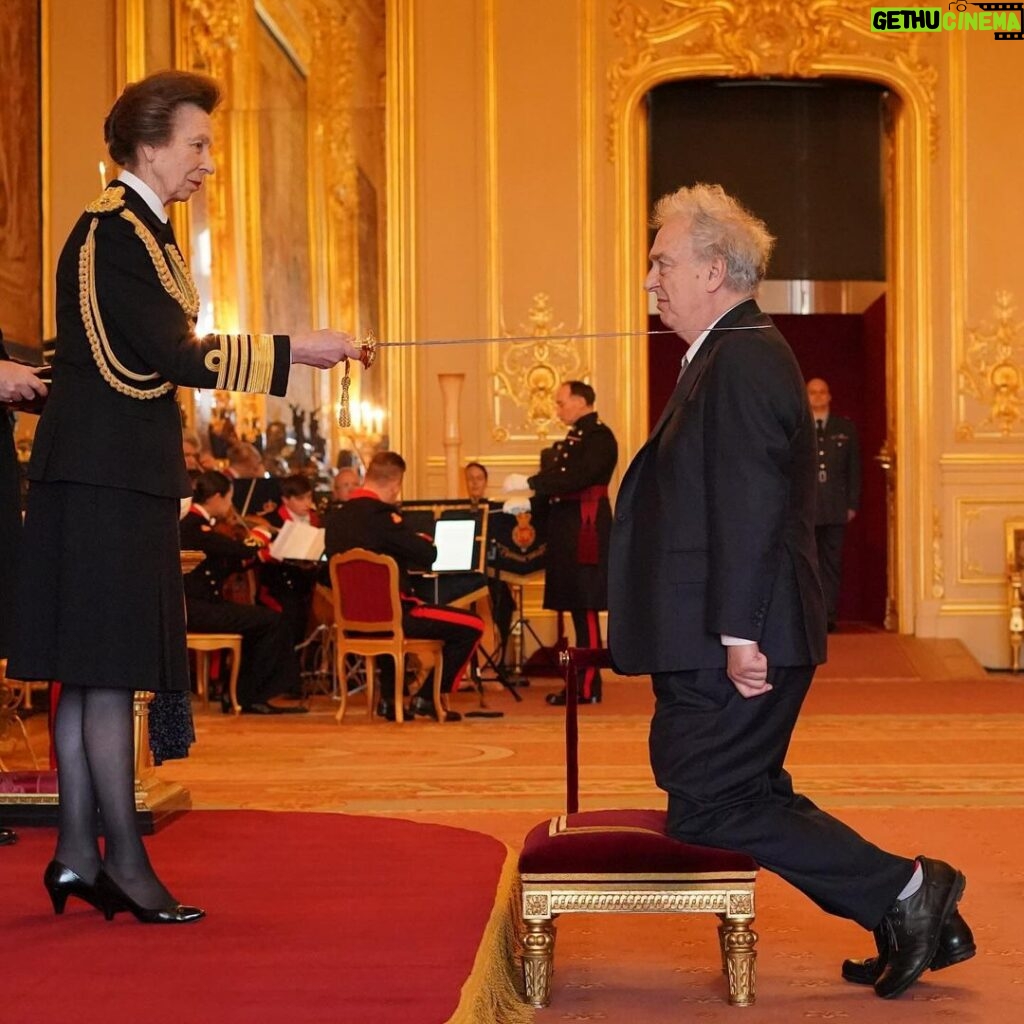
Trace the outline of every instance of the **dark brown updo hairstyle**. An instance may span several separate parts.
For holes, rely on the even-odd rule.
[[[178,107],[184,104],[192,104],[210,114],[221,100],[221,90],[217,82],[206,75],[178,70],[168,70],[155,73],[126,87],[111,109],[104,123],[104,137],[110,156],[118,165],[130,168],[134,164],[137,148],[143,144],[157,146],[167,143],[171,137],[173,117]]]

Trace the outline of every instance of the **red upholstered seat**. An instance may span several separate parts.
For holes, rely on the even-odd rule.
[[[717,915],[719,947],[731,1005],[744,1006],[755,1003],[756,934],[754,930],[756,863],[744,854],[679,841],[667,835],[665,811],[615,809],[578,812],[578,739],[576,699],[580,668],[611,667],[607,650],[568,648],[559,653],[566,684],[566,734],[567,814],[540,823],[527,834],[519,860],[522,923],[522,969],[526,1001],[538,1009],[550,1004],[556,918],[567,913],[693,913]]]
[[[654,810],[611,809],[583,812],[559,816],[535,826],[527,836],[519,860],[519,871],[524,880],[537,880],[545,876],[573,874],[577,878],[586,875],[620,878],[637,874],[693,878],[699,875],[705,880],[752,879],[757,871],[757,863],[743,854],[683,842],[666,835],[666,812]]]

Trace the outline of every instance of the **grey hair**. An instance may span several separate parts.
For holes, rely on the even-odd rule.
[[[726,282],[730,288],[743,293],[753,293],[765,274],[775,239],[768,231],[764,222],[745,208],[719,185],[699,183],[691,187],[683,187],[660,198],[655,205],[651,226],[659,228],[672,219],[682,216],[689,220],[694,255],[707,260],[720,256],[726,262]]]

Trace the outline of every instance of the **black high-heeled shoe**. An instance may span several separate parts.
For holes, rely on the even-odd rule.
[[[74,871],[58,861],[54,860],[49,863],[44,873],[43,881],[52,903],[56,915],[62,915],[69,896],[75,896],[106,913],[107,908],[102,895],[98,891],[96,883],[88,883]]]
[[[161,908],[146,908],[139,905],[118,886],[105,871],[101,869],[94,885],[105,902],[104,911],[107,921],[111,920],[116,912],[123,910],[129,911],[140,923],[171,924],[189,923],[199,920],[205,916],[205,911],[200,908],[174,903]]]

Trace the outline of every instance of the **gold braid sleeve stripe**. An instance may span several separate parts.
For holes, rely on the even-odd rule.
[[[94,361],[103,379],[118,392],[137,399],[150,399],[162,396],[175,388],[172,382],[164,382],[152,388],[136,388],[116,377],[114,370],[128,378],[140,382],[158,379],[159,374],[138,374],[129,370],[116,357],[109,343],[100,313],[96,292],[95,269],[95,232],[99,218],[93,218],[87,238],[80,251],[79,258],[79,284],[80,312]]]
[[[213,336],[218,345],[206,354],[204,362],[207,369],[218,374],[213,388],[223,390],[257,393],[268,393],[272,385],[275,356],[273,334],[219,334]]]
[[[193,322],[197,319],[200,307],[200,300],[198,290],[183,259],[173,245],[167,245],[166,253],[160,249],[159,243],[143,222],[131,210],[125,209],[119,215],[133,225],[136,234],[146,247],[162,287],[180,306]]]

